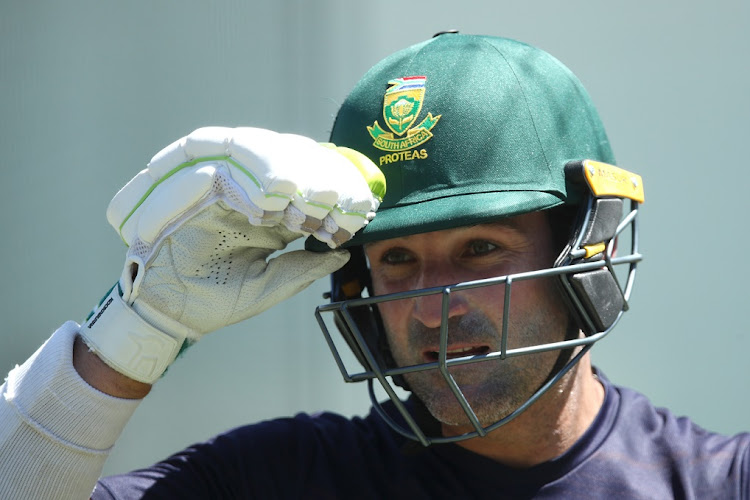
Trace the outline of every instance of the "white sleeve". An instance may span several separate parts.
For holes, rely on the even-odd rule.
[[[89,498],[110,450],[140,401],[115,398],[94,389],[79,376],[72,364],[73,343],[79,327],[75,322],[67,322],[58,329],[45,344],[22,365],[13,369],[0,389],[0,488],[0,498],[16,499]]]

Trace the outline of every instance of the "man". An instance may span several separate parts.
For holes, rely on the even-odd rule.
[[[392,400],[374,401],[370,417],[351,420],[332,414],[281,419],[237,428],[140,471],[99,481],[93,498],[607,498],[747,498],[750,436],[725,437],[711,434],[650,405],[644,397],[613,385],[591,365],[589,347],[611,330],[627,307],[637,261],[637,208],[644,196],[640,176],[616,168],[603,127],[582,85],[562,64],[538,49],[505,39],[447,33],[387,57],[362,78],[340,110],[328,146],[259,129],[202,128],[162,150],[111,202],[107,217],[129,247],[122,276],[82,326],[66,322],[32,358],[8,375],[0,407],[0,493],[9,498],[79,498],[90,494],[109,450],[138,403],[181,351],[214,330],[257,314],[324,276],[332,273],[332,304],[319,307],[318,318],[345,379],[381,385]],[[337,352],[334,323],[362,366],[352,372]],[[288,252],[268,261],[269,254],[308,234],[305,251]],[[412,391],[407,402],[397,399],[394,384]],[[630,231],[632,244],[616,246]]]

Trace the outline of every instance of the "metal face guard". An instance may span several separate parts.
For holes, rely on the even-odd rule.
[[[584,219],[563,253],[552,268],[425,289],[339,301],[319,306],[314,313],[345,382],[368,381],[368,390],[373,407],[395,431],[424,445],[453,442],[485,435],[515,418],[537,400],[580,360],[593,344],[609,334],[627,309],[638,262],[643,259],[638,250],[638,202],[630,199],[630,211],[623,217],[619,213],[614,226],[607,214],[611,207],[606,203],[599,207],[591,206],[601,198],[590,197]],[[500,362],[511,357],[582,347],[557,373],[552,376],[520,406],[508,415],[490,425],[482,426],[468,401],[449,371],[452,366],[484,362]],[[558,342],[508,349],[508,320],[510,315],[513,283],[545,277],[554,277],[559,281],[585,336]],[[387,366],[378,347],[380,326],[377,304],[437,294],[442,294],[442,323],[440,329],[438,360],[434,362],[392,368]],[[504,286],[504,296],[500,350],[484,354],[448,359],[448,313],[451,294],[466,290],[497,285]],[[475,430],[462,435],[450,437],[427,435],[396,393],[397,381],[403,374],[437,370],[452,392]],[[347,369],[329,328],[330,312],[344,339],[365,371],[351,371]],[[390,398],[402,419],[403,424],[388,414],[377,399],[374,381],[378,383]],[[615,257],[615,241],[630,227],[630,253]],[[616,277],[616,266],[623,266],[624,280]],[[596,217],[612,228],[594,227]]]

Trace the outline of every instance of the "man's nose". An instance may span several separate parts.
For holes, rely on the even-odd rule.
[[[442,322],[443,306],[444,297],[445,293],[436,293],[415,298],[412,313],[413,317],[429,328],[439,328]],[[450,292],[447,298],[448,318],[459,316],[465,314],[469,311],[469,306],[464,292]],[[442,281],[439,283],[430,283],[423,279],[422,288],[428,288],[448,284],[452,281]]]

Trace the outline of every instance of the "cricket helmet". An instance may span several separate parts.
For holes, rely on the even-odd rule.
[[[598,340],[609,333],[627,308],[638,260],[637,213],[644,196],[641,177],[616,167],[605,130],[586,90],[568,68],[544,51],[510,39],[447,33],[399,51],[377,64],[360,80],[339,110],[331,134],[331,142],[363,153],[382,170],[386,179],[386,194],[375,217],[344,246],[353,254],[349,263],[332,275],[331,303],[317,307],[316,316],[346,382],[367,381],[374,407],[396,431],[425,445],[481,436],[516,417],[560,379]],[[391,300],[408,300],[427,294],[448,294],[475,287],[504,285],[505,293],[498,305],[509,316],[513,282],[552,276],[558,281],[576,328],[566,341],[449,359],[444,351],[451,334],[445,320],[441,326],[438,362],[412,366],[395,366],[390,356],[377,304]],[[363,245],[370,242],[481,223],[541,210],[550,210],[553,233],[560,234],[560,254],[552,268],[473,282],[453,283],[427,290],[416,290],[378,297],[373,295]],[[467,363],[500,363],[507,358],[548,350],[560,350],[560,361],[543,385],[524,404],[497,422],[482,425],[450,374],[451,366]],[[393,385],[405,386],[403,374],[426,370],[440,370],[475,430],[456,438],[431,434],[398,398]],[[352,370],[343,362],[326,315],[331,317],[364,370]],[[396,415],[386,412],[374,394],[375,383],[382,387],[395,403]],[[627,232],[629,244],[615,256],[616,240]],[[506,323],[501,334],[504,346],[509,332]],[[307,249],[322,249],[309,239]],[[615,266],[625,269],[619,278]],[[445,299],[443,317],[448,318]]]

